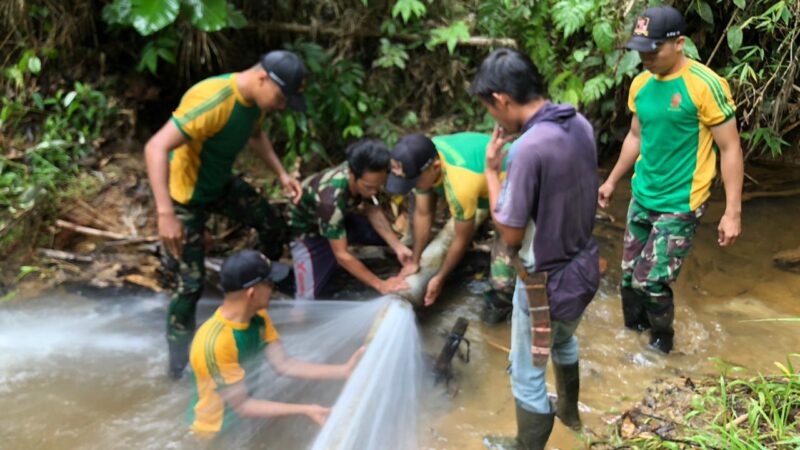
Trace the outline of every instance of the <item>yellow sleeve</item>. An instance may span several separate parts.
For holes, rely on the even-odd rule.
[[[226,84],[220,84],[219,80],[206,80],[190,88],[184,95],[178,107],[172,114],[172,121],[187,139],[203,141],[219,132],[227,122],[230,110],[229,99],[232,94]]]
[[[280,336],[277,330],[274,326],[270,317],[266,311],[263,310],[258,312],[264,319],[265,323],[265,327],[264,340],[267,344],[272,343],[280,339]]]
[[[634,114],[636,114],[636,110],[635,101],[638,94],[640,90],[649,79],[651,77],[651,73],[649,71],[645,71],[634,78],[629,92],[628,101],[628,107],[630,111]]]
[[[240,366],[238,352],[232,330],[228,329],[222,331],[215,343],[214,354],[214,359],[207,362],[209,372],[218,386],[231,385],[243,380],[245,376],[245,370]]]
[[[698,113],[700,122],[707,127],[712,127],[725,122],[735,116],[735,105],[728,82],[723,78],[717,76],[709,71],[703,87],[700,91],[700,97],[698,106]]]

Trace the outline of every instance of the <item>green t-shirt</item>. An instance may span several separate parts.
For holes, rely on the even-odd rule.
[[[630,110],[637,115],[641,126],[641,153],[635,164],[635,172],[632,181],[633,197],[645,208],[659,212],[690,212],[702,205],[710,197],[710,186],[716,174],[716,149],[710,129],[735,117],[735,107],[728,83],[704,65],[692,60],[678,72],[664,77],[654,75],[648,71],[637,76],[632,83],[628,103]]]

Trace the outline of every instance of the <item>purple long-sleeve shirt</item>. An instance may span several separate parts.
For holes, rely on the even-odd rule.
[[[599,283],[599,250],[592,236],[598,186],[596,145],[591,124],[570,105],[555,105],[548,102],[523,125],[523,134],[512,144],[507,176],[495,209],[496,220],[503,225],[523,229],[531,219],[535,225],[533,248],[535,270],[549,272],[548,294],[550,299],[552,316],[557,319],[568,320],[578,318],[595,293]]]

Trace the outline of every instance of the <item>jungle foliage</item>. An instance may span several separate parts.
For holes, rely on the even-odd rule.
[[[56,192],[61,183],[79,170],[79,161],[99,149],[101,132],[120,119],[115,99],[126,96],[140,112],[150,103],[159,106],[158,113],[140,114],[139,123],[150,130],[161,125],[188,85],[214,73],[245,69],[265,50],[284,47],[302,54],[313,76],[307,90],[310,108],[307,114],[275,114],[266,126],[290,164],[300,159],[306,172],[341,157],[346,141],[366,135],[378,136],[391,143],[409,129],[439,134],[464,129],[489,130],[493,123],[466,90],[479,62],[493,48],[512,45],[530,54],[540,69],[554,101],[575,103],[594,122],[603,154],[615,154],[628,126],[626,103],[629,81],[640,70],[638,54],[622,48],[636,14],[656,2],[641,0],[296,0],[279,2],[271,0],[17,0],[0,4],[2,99],[0,118],[2,152],[0,163],[0,208],[12,215],[30,205],[31,192]],[[669,3],[685,12],[690,29],[689,55],[707,64],[730,81],[739,107],[738,118],[748,157],[780,154],[797,135],[800,122],[800,90],[798,86],[800,7],[795,0],[676,0]],[[132,95],[125,85],[145,84]],[[155,90],[156,95],[141,95],[146,89]]]

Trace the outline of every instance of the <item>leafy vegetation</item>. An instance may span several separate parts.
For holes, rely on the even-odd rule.
[[[290,165],[299,159],[306,171],[339,159],[347,141],[371,134],[392,143],[401,133],[416,130],[432,133],[490,129],[493,121],[466,91],[479,61],[493,48],[512,45],[530,54],[540,69],[554,101],[575,103],[594,122],[604,154],[614,155],[629,125],[626,104],[628,83],[640,69],[638,54],[622,48],[636,14],[654,2],[643,0],[353,0],[278,2],[228,0],[77,0],[65,3],[54,0],[22,0],[0,4],[0,23],[12,32],[1,43],[3,152],[1,204],[10,211],[26,207],[41,189],[56,190],[63,177],[75,173],[74,165],[96,148],[102,128],[117,114],[100,78],[103,73],[127,75],[132,67],[141,72],[145,83],[160,89],[162,115],[149,114],[145,126],[158,127],[187,86],[208,75],[248,67],[263,50],[284,47],[301,53],[313,74],[307,90],[309,113],[274,115],[266,125]],[[691,31],[686,53],[707,64],[731,81],[748,156],[781,154],[800,132],[800,104],[798,86],[800,6],[791,0],[675,0],[672,4],[685,12]]]

